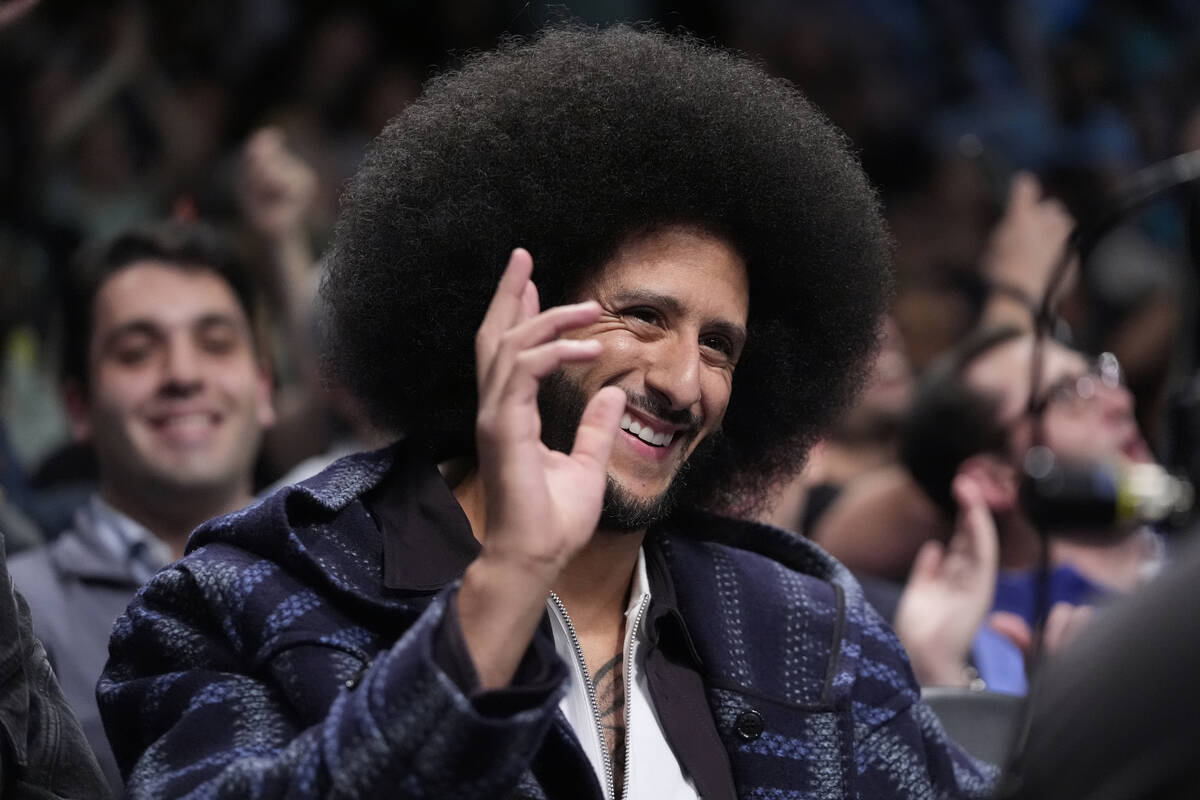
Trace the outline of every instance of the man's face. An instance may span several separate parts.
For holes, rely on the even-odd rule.
[[[89,379],[86,408],[77,420],[80,431],[92,439],[100,462],[102,489],[109,487],[121,495],[237,488],[248,493],[251,470],[263,427],[274,422],[269,379],[256,360],[248,319],[228,284],[214,272],[202,269],[187,269],[148,259],[134,263],[109,277],[101,286],[93,302],[93,322],[88,351]]]
[[[1153,457],[1140,432],[1133,414],[1133,398],[1123,385],[1110,385],[1090,371],[1089,361],[1081,354],[1053,341],[1046,341],[1044,348],[1043,372],[1040,380],[1039,397],[1045,399],[1044,426],[1045,443],[1061,458],[1069,460],[1097,460],[1105,462],[1149,462]],[[1001,397],[999,420],[1010,422],[1010,447],[1018,455],[1029,448],[1032,437],[1032,423],[1026,412],[1029,395],[1033,338],[1024,337],[1001,344],[975,361],[965,373],[969,385]]]
[[[667,511],[665,499],[682,467],[719,428],[730,399],[734,369],[745,342],[750,292],[745,267],[739,255],[724,240],[686,228],[670,228],[627,242],[581,293],[579,300],[596,299],[603,311],[598,322],[572,333],[577,338],[594,338],[602,344],[601,354],[590,362],[567,365],[546,385],[542,397],[544,439],[556,448],[569,449],[584,401],[610,384],[622,388],[629,398],[608,466],[609,491],[601,527],[642,528]]]

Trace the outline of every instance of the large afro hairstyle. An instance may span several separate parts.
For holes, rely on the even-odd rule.
[[[748,514],[777,480],[798,471],[810,446],[852,401],[878,344],[880,317],[891,295],[890,244],[876,198],[846,140],[795,88],[742,58],[687,38],[622,25],[602,30],[564,25],[541,32],[532,42],[510,41],[429,82],[422,97],[391,122],[373,144],[345,195],[321,293],[325,309],[325,358],[333,376],[362,400],[375,423],[415,441],[437,460],[474,454],[474,335],[513,247],[530,250],[543,309],[569,300],[628,237],[675,224],[706,230],[728,239],[747,263],[751,297],[747,344],[738,365],[720,444],[709,469],[693,470],[688,478],[690,499],[711,509]]]

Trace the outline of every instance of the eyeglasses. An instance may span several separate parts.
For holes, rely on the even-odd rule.
[[[1065,376],[1049,386],[1035,402],[1031,403],[1030,413],[1034,415],[1044,413],[1052,408],[1070,414],[1080,413],[1106,389],[1112,391],[1124,386],[1123,373],[1115,354],[1104,352],[1090,362],[1087,371],[1078,376]]]

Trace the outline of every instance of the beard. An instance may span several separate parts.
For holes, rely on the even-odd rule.
[[[606,488],[598,528],[623,532],[632,532],[642,530],[668,517],[689,494],[689,477],[699,465],[706,464],[718,448],[719,433],[714,432],[703,440],[679,469],[665,491],[655,497],[643,498],[635,496],[610,475],[606,479]],[[542,379],[538,395],[538,403],[542,424],[542,441],[549,448],[568,454],[572,449],[576,432],[589,399],[580,387],[559,370]],[[629,404],[668,422],[690,426],[682,434],[693,435],[699,421],[689,412],[673,410],[645,396],[634,396],[627,393]]]

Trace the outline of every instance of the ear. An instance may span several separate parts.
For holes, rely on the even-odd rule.
[[[89,405],[83,385],[77,379],[66,379],[62,386],[62,398],[70,423],[71,434],[76,441],[83,441],[91,438],[92,430]]]
[[[1009,511],[1016,507],[1018,500],[1019,481],[1015,468],[1004,459],[996,455],[988,453],[979,453],[968,458],[960,465],[957,474],[968,474],[982,489],[984,499],[988,506],[994,513]]]
[[[273,374],[266,362],[260,362],[257,369],[257,394],[256,401],[258,422],[262,428],[270,428],[276,421],[276,413],[273,403]]]

